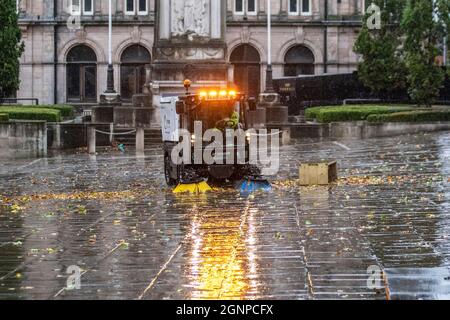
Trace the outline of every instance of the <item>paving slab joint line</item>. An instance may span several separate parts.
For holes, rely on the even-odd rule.
[[[166,270],[168,266],[177,254],[182,247],[183,245],[183,243],[181,243],[176,249],[163,266],[157,274],[152,280],[148,286],[138,298],[138,300],[142,300],[146,294],[154,285],[158,279],[161,274]]]
[[[311,275],[311,273],[308,266],[308,261],[305,248],[302,244],[301,246],[301,250],[303,254],[303,262],[305,266],[308,291],[313,300],[315,295],[314,287]],[[299,235],[301,236],[300,231],[301,227],[300,226],[300,220],[299,211],[297,206],[294,202],[294,207],[296,215],[296,221],[298,228]]]
[[[42,158],[38,159],[37,159],[25,165],[18,167],[17,170],[19,171],[34,165],[35,164],[36,164],[43,160]]]
[[[181,241],[177,248],[175,250],[156,275],[151,281],[150,283],[142,293],[137,299],[142,300],[149,290],[151,290],[161,274],[165,271],[171,262],[175,257],[179,251],[183,246],[184,242],[189,239],[192,235],[191,234],[187,234]],[[204,219],[200,216],[200,220]],[[196,213],[198,216],[198,209]]]
[[[352,149],[347,146],[343,144],[336,141],[332,143],[338,146],[347,151],[352,151],[350,150]]]
[[[101,258],[98,262],[99,263],[106,259],[108,257],[118,249],[123,246],[123,242],[119,242],[115,247],[108,252],[105,256]],[[61,294],[67,290],[67,289],[68,288],[64,287],[58,291],[53,297],[54,298],[56,298]],[[80,274],[80,278],[84,275],[88,273],[90,271],[95,269],[93,268],[89,268],[85,270]]]

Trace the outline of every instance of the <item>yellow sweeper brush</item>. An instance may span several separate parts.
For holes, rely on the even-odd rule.
[[[207,182],[203,181],[195,183],[182,183],[177,186],[173,191],[173,193],[189,193],[196,194],[205,193],[211,191],[212,191],[212,189],[208,184]]]

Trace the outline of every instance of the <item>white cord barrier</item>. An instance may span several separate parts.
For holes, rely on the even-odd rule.
[[[128,132],[120,133],[106,132],[98,130],[94,130],[98,133],[108,135],[115,135],[113,136],[120,135],[127,135],[131,134],[136,133],[136,130],[135,130]]]
[[[122,133],[117,133],[107,132],[101,131],[96,129],[95,131],[98,133],[108,135],[126,135],[136,133],[136,130],[131,131]],[[283,131],[277,131],[277,132],[269,134],[260,134],[250,133],[251,136],[261,137],[265,137],[274,136],[282,134]]]
[[[260,134],[250,133],[251,136],[261,137],[265,137],[274,136],[282,134],[283,131],[279,131],[274,133],[268,134]]]

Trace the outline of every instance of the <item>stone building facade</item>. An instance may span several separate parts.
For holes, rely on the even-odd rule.
[[[41,104],[66,103],[88,105],[96,104],[107,86],[108,44],[108,0],[18,0],[21,28],[25,45],[25,51],[21,59],[21,87],[17,94],[18,98],[38,98]],[[359,57],[352,51],[361,23],[361,18],[364,11],[364,0],[272,0],[272,61],[275,78],[305,74],[340,73],[354,71]],[[153,63],[155,34],[158,29],[158,0],[112,0],[113,27],[112,48],[112,58],[114,67],[115,89],[128,101],[134,93],[140,93],[145,77],[145,65]],[[255,95],[264,89],[267,61],[266,0],[219,0],[225,8],[222,19],[224,26],[225,57],[235,82],[243,90]]]

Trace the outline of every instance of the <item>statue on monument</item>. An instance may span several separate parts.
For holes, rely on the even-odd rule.
[[[226,58],[227,45],[225,41],[226,25],[225,21],[226,9],[225,0],[155,0],[158,4],[158,19],[156,19],[156,29],[154,45],[154,56],[151,73],[148,77],[147,91],[155,95],[154,99],[158,102],[158,97],[166,93],[182,93],[183,90],[179,87],[179,82],[189,78],[195,83],[206,81],[205,87],[210,88],[225,87],[231,75],[230,68]]]
[[[184,34],[184,8],[183,1],[174,1],[172,5],[172,19],[171,23],[172,29],[172,34],[175,36],[179,36],[183,34]]]
[[[183,1],[174,1],[173,7],[172,34],[175,36],[187,36],[190,41],[194,40],[194,37],[209,37],[208,26],[208,0],[185,0]]]

